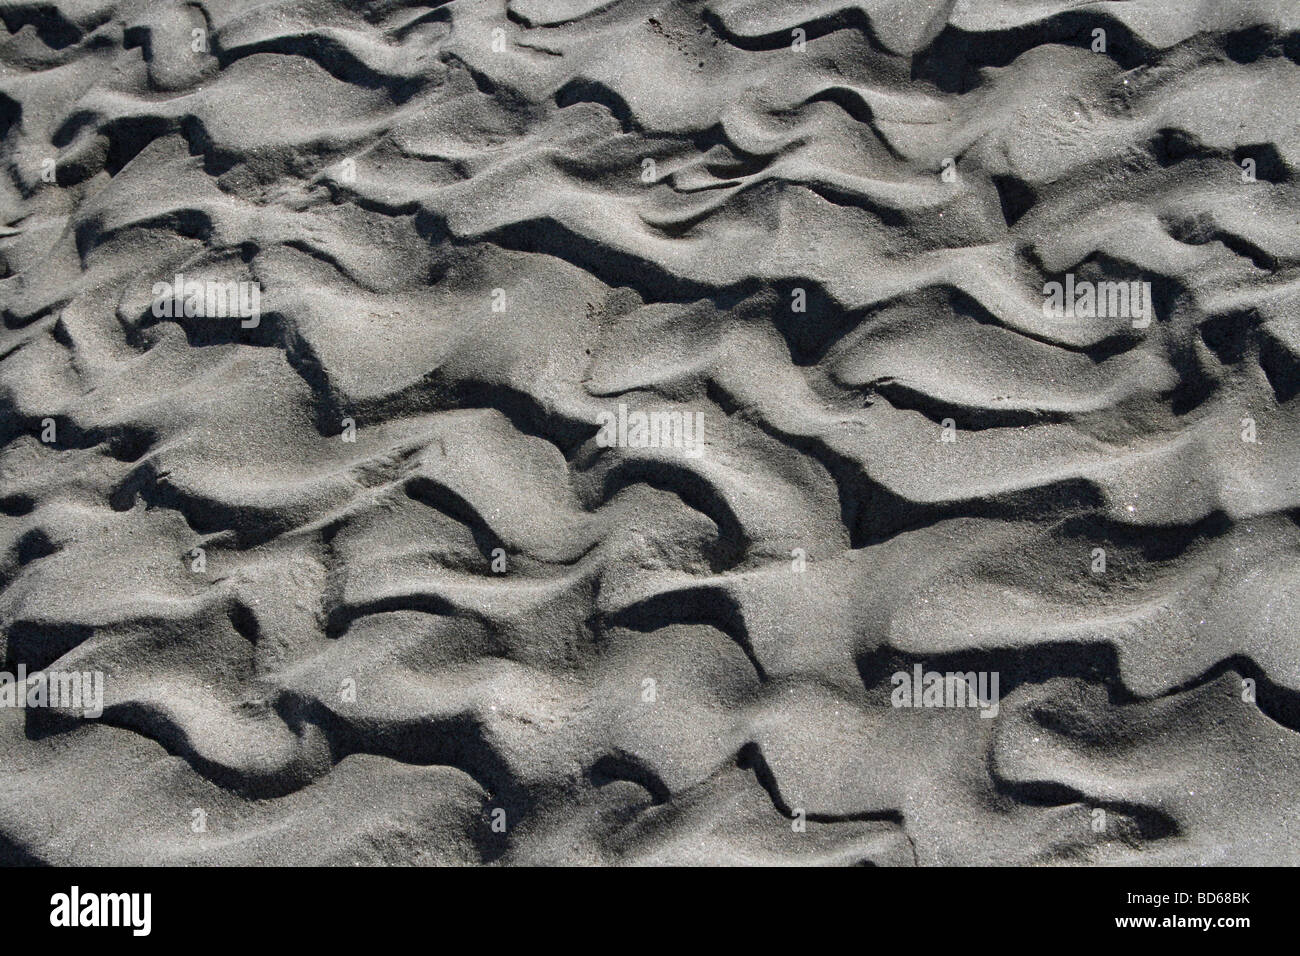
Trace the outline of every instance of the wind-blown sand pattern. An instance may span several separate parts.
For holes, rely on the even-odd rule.
[[[0,858],[11,863],[853,864],[1290,863],[1300,862],[1300,193],[1300,8],[1291,0],[1077,2],[910,0],[464,0],[428,2],[6,0],[0,7],[0,622],[6,671],[103,673],[102,716],[35,707],[0,707]],[[1047,316],[1044,285],[1077,282],[1149,282],[1153,318]],[[178,275],[259,289],[258,319],[155,314],[156,286]],[[916,669],[998,675],[997,708],[896,707],[896,679]],[[702,422],[692,448],[601,439],[620,407]]]

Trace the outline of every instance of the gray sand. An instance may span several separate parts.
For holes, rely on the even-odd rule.
[[[1300,186],[1300,9],[1293,0],[874,0],[461,0],[439,2],[5,0],[0,12],[0,855],[2,863],[1128,864],[1300,862]]]

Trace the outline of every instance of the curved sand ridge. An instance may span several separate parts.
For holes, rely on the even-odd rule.
[[[1300,113],[1300,11],[1290,2],[1127,3],[537,0],[438,3],[12,3],[0,12],[0,259],[0,612],[5,668],[104,673],[100,718],[36,708],[0,708],[0,856],[11,862],[1292,863],[1300,765],[1300,441]],[[1045,315],[1044,284],[1149,282],[1153,321]],[[895,675],[915,669],[999,675],[998,709],[893,706]],[[257,284],[258,319],[154,314],[155,283],[186,278]],[[654,410],[701,422],[693,447],[606,447],[603,422]]]

